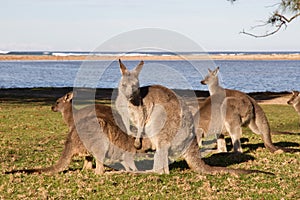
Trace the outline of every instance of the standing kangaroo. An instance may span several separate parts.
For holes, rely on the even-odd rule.
[[[287,102],[287,104],[292,105],[300,117],[300,93],[297,91],[292,91],[292,96]],[[299,123],[300,125],[300,120]]]
[[[151,140],[152,146],[156,150],[154,157],[153,172],[169,174],[168,157],[174,155],[183,157],[191,169],[199,173],[210,173],[227,172],[236,174],[258,172],[239,169],[230,169],[223,167],[213,167],[205,164],[201,157],[194,131],[194,125],[192,115],[184,101],[180,98],[171,90],[165,87],[158,85],[154,85],[140,88],[138,76],[143,66],[143,61],[137,67],[130,71],[126,67],[119,59],[120,69],[122,74],[122,78],[120,82],[119,92],[116,101],[116,107],[118,108],[123,119],[130,121],[133,123],[140,123],[138,126],[142,125],[140,129],[144,129],[143,137],[147,137]],[[127,114],[129,113],[136,113],[133,115]],[[124,122],[125,124],[130,122]]]
[[[272,152],[274,152],[280,148],[274,146],[271,139],[269,123],[262,108],[256,103],[256,101],[244,93],[236,90],[225,89],[220,86],[218,78],[219,67],[212,71],[209,68],[209,73],[201,82],[201,84],[208,85],[210,96],[205,101],[196,115],[199,119],[198,130],[201,128],[205,133],[211,133],[213,127],[211,127],[212,122],[216,116],[220,118],[216,133],[220,133],[226,130],[231,136],[234,152],[242,152],[240,140],[242,133],[242,126],[247,126],[255,133],[261,135],[265,146],[267,148]],[[217,134],[218,151],[227,151],[224,137],[222,133],[220,138]]]
[[[140,140],[145,128],[146,108],[142,101],[140,94],[139,87],[140,87],[139,82],[138,76],[145,62],[141,61],[132,72],[129,72],[120,60],[120,66],[122,77],[118,87],[118,94],[115,105],[122,118],[124,125],[125,125],[127,134],[130,135],[135,136],[136,138],[134,145],[138,150],[141,147]],[[134,124],[137,129],[137,133],[135,135],[131,130],[131,124]]]

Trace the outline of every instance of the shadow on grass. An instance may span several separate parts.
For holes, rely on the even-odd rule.
[[[278,142],[273,144],[275,145],[275,146],[280,148],[281,149],[285,152],[292,153],[300,152],[300,149],[295,149],[290,147],[298,147],[300,146],[299,143],[293,142]],[[250,152],[255,151],[260,148],[265,148],[264,144],[262,143],[258,143],[254,144],[243,144],[242,147],[243,149],[248,148],[249,150],[244,153],[246,153]],[[268,151],[267,148],[266,151]]]
[[[295,149],[290,147],[300,147],[300,144],[296,142],[276,142],[278,143],[273,143],[273,144],[281,149],[285,152],[291,153],[300,152],[300,149]],[[253,144],[249,143],[248,144],[249,140],[248,138],[241,138],[242,148],[243,149],[249,149],[243,153],[247,153],[255,151],[260,148],[265,148],[264,143],[257,143]],[[233,149],[231,148],[233,148],[230,137],[225,139],[227,146],[226,144],[228,152],[229,151]],[[299,133],[289,133],[292,135],[299,135]],[[287,133],[288,132],[284,133],[287,134]],[[268,151],[267,148],[266,151]]]
[[[214,154],[209,157],[201,159],[207,164],[211,166],[226,167],[227,167],[234,164],[238,164],[249,161],[249,160],[253,160],[255,159],[253,156],[245,154],[235,153],[216,153],[218,154]],[[185,170],[189,169],[189,167],[185,160],[180,160],[170,164],[170,170],[178,169],[181,170]]]

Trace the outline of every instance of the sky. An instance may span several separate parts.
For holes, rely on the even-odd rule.
[[[300,28],[300,19],[297,19],[285,29],[270,37],[258,39],[238,33],[244,29],[251,32],[251,27],[261,24],[275,9],[274,5],[279,0],[239,0],[233,4],[225,0],[154,0],[148,1],[138,0],[17,0],[0,0],[0,51],[93,51],[100,45],[120,34],[139,29],[148,28],[158,28],[177,32],[194,41],[206,51],[300,51],[300,42],[299,38]],[[260,32],[264,33],[265,29]]]

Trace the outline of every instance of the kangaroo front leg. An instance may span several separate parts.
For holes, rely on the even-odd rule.
[[[141,120],[140,118],[138,121],[138,126],[137,135],[135,139],[134,145],[136,149],[140,149],[142,146],[141,142],[142,134],[144,133],[145,121],[143,116]]]
[[[91,156],[86,156],[84,162],[84,164],[82,170],[88,170],[93,168],[92,163],[93,157]]]

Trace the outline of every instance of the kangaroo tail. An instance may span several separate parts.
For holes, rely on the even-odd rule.
[[[4,173],[7,174],[24,173],[28,174],[39,173],[47,173],[52,174],[60,172],[64,170],[69,164],[71,160],[71,158],[69,159],[65,157],[61,156],[57,163],[49,167],[44,168],[30,169],[26,169],[14,170],[7,172]]]
[[[5,172],[6,174],[21,173],[25,173],[29,174],[36,173],[48,173],[52,174],[60,172],[66,169],[70,163],[74,154],[75,154],[74,151],[73,143],[71,137],[71,136],[69,133],[67,140],[66,140],[64,149],[60,158],[57,162],[57,163],[51,166],[45,168],[29,169],[14,170],[9,172]]]
[[[188,148],[184,154],[184,157],[187,163],[192,170],[198,173],[211,174],[224,173],[228,173],[237,175],[244,174],[259,173],[263,173],[267,174],[274,175],[273,173],[265,172],[257,170],[234,169],[223,167],[210,166],[204,163],[204,162],[201,158],[200,152],[197,143],[196,139],[194,139],[192,143]]]
[[[299,133],[290,132],[284,131],[271,131],[271,134],[274,135],[300,135]]]

